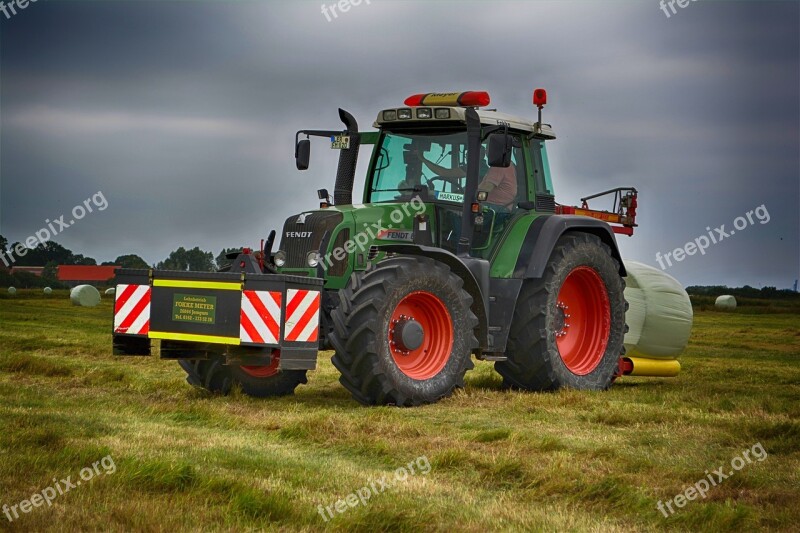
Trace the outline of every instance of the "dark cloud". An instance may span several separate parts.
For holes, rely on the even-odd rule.
[[[510,113],[533,116],[530,94],[535,85],[549,88],[551,103],[545,111],[560,137],[550,147],[559,202],[574,203],[584,195],[618,185],[634,185],[641,190],[641,227],[634,238],[621,238],[625,257],[655,265],[655,252],[665,253],[763,204],[770,210],[770,223],[756,225],[668,270],[683,282],[790,286],[800,270],[799,172],[800,154],[800,5],[794,2],[694,2],[667,20],[656,2],[410,2],[371,0],[328,22],[316,2],[37,2],[8,20],[0,15],[0,149],[0,232],[13,240],[22,239],[101,189],[110,203],[108,210],[91,215],[56,238],[66,246],[102,260],[134,252],[155,263],[179,245],[212,249],[256,242],[286,217],[316,204],[315,189],[332,186],[335,159],[323,145],[315,146],[311,171],[299,174],[293,166],[293,134],[298,128],[339,127],[336,107],[348,108],[367,130],[378,112],[419,91],[487,89],[497,107]]]

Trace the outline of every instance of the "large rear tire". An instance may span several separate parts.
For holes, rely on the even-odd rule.
[[[624,350],[625,316],[624,281],[619,272],[620,265],[611,254],[611,249],[595,236],[583,233],[570,233],[561,237],[554,248],[543,276],[539,279],[525,281],[513,316],[506,355],[509,360],[495,363],[495,368],[502,375],[507,386],[528,390],[553,390],[566,387],[587,390],[604,390],[610,386],[618,367],[618,360]]]
[[[273,364],[266,366],[249,366],[225,365],[225,358],[221,355],[212,355],[206,360],[180,360],[179,364],[187,372],[187,382],[191,385],[205,389],[213,393],[226,395],[230,393],[234,385],[238,385],[244,393],[249,396],[262,398],[288,395],[292,394],[298,385],[307,383],[306,370],[279,370],[277,357],[273,359]]]
[[[362,272],[354,273],[345,289],[339,290],[340,304],[332,313],[334,327],[331,342],[337,352],[331,361],[341,374],[340,381],[351,393],[356,400],[366,405],[383,405],[412,406],[435,402],[451,394],[456,387],[464,387],[464,373],[472,367],[471,354],[478,345],[474,330],[479,322],[470,309],[472,298],[462,287],[463,281],[444,264],[425,257],[398,257],[383,261]]]

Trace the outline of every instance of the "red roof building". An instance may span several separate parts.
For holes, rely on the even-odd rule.
[[[27,266],[16,266],[11,268],[10,273],[13,274],[21,272],[25,272],[41,277],[43,273],[45,267]]]
[[[120,267],[115,265],[109,266],[66,265],[59,265],[57,268],[57,274],[58,280],[72,286],[83,284],[105,284],[115,276],[115,270]]]

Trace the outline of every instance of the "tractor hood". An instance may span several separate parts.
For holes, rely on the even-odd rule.
[[[304,270],[310,273],[309,255],[319,254],[319,259],[324,268],[324,278],[349,276],[353,269],[365,268],[370,248],[374,244],[413,242],[413,217],[427,209],[424,203],[418,202],[350,205],[314,210],[291,216],[286,220],[281,236],[279,249],[286,254],[286,262],[280,271]]]

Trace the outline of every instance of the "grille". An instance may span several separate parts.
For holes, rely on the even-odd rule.
[[[555,212],[555,199],[553,195],[545,194],[536,194],[535,210],[538,211]]]
[[[286,252],[287,256],[286,268],[308,268],[307,255],[312,250],[320,250],[322,238],[327,230],[331,235],[334,229],[343,221],[343,214],[336,212],[313,212],[305,214],[304,224],[297,223],[303,215],[294,215],[286,220],[281,239],[280,249]],[[298,234],[290,236],[288,234]]]
[[[339,261],[332,255],[330,259],[332,263],[328,270],[328,274],[331,276],[343,276],[347,270],[348,262],[348,256],[343,260]],[[345,244],[350,238],[350,229],[344,229],[338,233],[331,250],[334,251],[338,249],[344,249]]]

